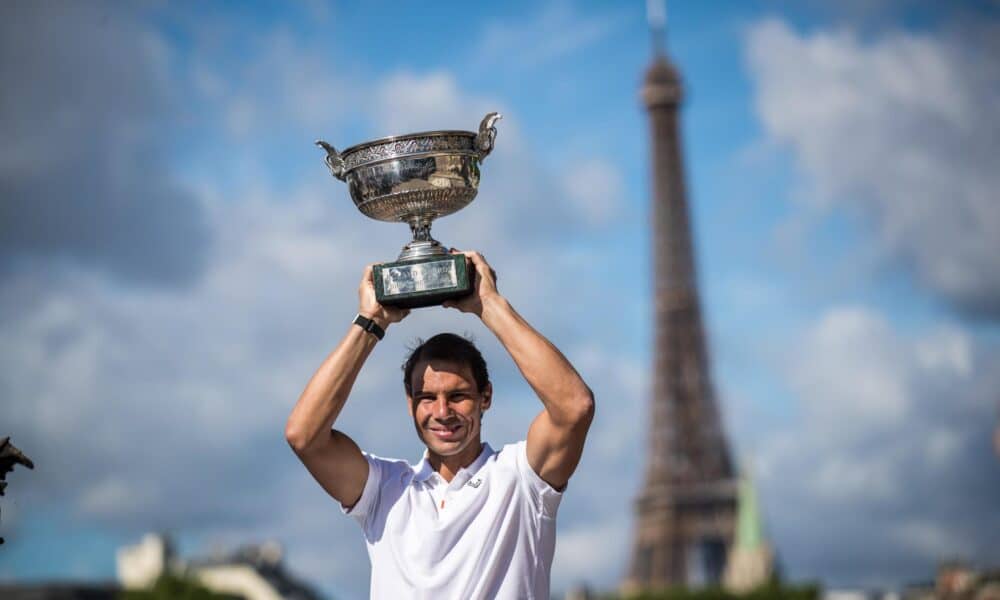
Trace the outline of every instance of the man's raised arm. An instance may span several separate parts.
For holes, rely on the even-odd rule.
[[[522,374],[544,405],[544,409],[533,421],[527,434],[527,454],[530,465],[541,478],[557,489],[564,488],[581,458],[587,432],[594,415],[594,400],[592,392],[569,362],[558,349],[526,322],[497,291],[495,274],[479,253],[465,252],[473,264],[476,274],[475,290],[472,295],[457,301],[446,302],[445,306],[477,314],[508,351]]]
[[[346,506],[353,506],[361,495],[368,476],[368,464],[355,442],[348,436],[331,428],[344,405],[360,370],[378,340],[374,334],[352,323],[343,340],[330,354],[312,377],[289,416],[285,431],[286,440],[319,484],[334,498]],[[376,302],[372,280],[372,267],[367,266],[359,288],[359,314],[372,321],[384,331],[392,323],[400,321],[410,311],[382,306]]]

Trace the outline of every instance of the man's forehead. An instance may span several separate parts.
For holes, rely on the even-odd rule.
[[[475,387],[475,379],[470,366],[460,361],[431,359],[433,360],[420,360],[414,367],[412,375],[412,386],[414,393],[422,391],[426,378],[435,380],[459,378],[468,386]]]

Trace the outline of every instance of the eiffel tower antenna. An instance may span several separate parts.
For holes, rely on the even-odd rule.
[[[647,0],[647,14],[652,40],[652,48],[655,55],[665,55],[667,14],[665,0]]]

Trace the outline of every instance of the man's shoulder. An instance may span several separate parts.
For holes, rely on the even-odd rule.
[[[505,444],[497,451],[494,453],[499,457],[505,457],[510,458],[515,457],[518,452],[525,452],[524,448],[526,443],[525,439],[516,441]]]
[[[518,470],[518,465],[522,457],[525,456],[525,441],[521,440],[503,445],[500,449],[495,451],[491,459],[496,468],[510,471],[515,474]]]
[[[381,456],[365,451],[361,452],[371,465],[377,469],[379,478],[383,483],[389,481],[395,481],[406,482],[411,478],[414,472],[414,467],[410,463],[403,459],[386,457]]]

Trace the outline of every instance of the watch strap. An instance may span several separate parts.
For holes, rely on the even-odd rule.
[[[366,317],[358,313],[353,322],[353,324],[357,325],[365,331],[374,335],[378,340],[382,340],[385,335],[385,330],[373,320]]]

